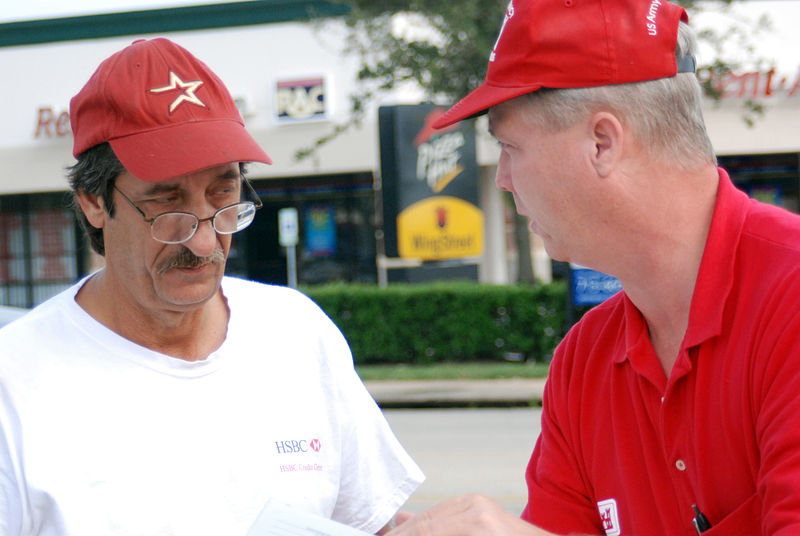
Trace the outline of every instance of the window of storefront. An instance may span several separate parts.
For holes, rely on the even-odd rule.
[[[752,197],[779,206],[796,213],[800,213],[800,153],[779,153],[774,154],[722,156],[718,158],[720,165],[729,172],[735,185]]]
[[[374,233],[374,199],[371,174],[345,174],[287,179],[252,180],[264,204],[252,225],[244,231],[236,235],[228,263],[227,273],[270,283],[287,284],[286,250],[278,244],[278,212],[281,208],[292,207],[297,208],[300,239],[296,249],[298,283],[313,284],[335,281],[361,281],[376,282],[377,274],[375,261],[376,253]]]
[[[23,195],[0,197],[0,304],[22,307],[30,307],[38,304],[71,285],[82,271],[77,249],[81,239],[72,211],[67,208],[66,193]]]

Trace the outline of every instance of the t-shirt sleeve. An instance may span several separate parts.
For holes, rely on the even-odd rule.
[[[0,534],[21,534],[23,523],[22,494],[19,484],[19,466],[15,461],[16,455],[20,450],[15,439],[20,429],[19,422],[0,378]]]
[[[560,365],[569,342],[565,341],[558,349],[552,363],[544,395],[541,431],[526,471],[526,481],[528,489],[528,503],[522,514],[522,518],[544,529],[557,534],[603,534],[596,506],[592,503],[589,483],[585,481],[572,435],[573,425],[569,418],[569,404],[567,389],[569,382]]]
[[[340,491],[332,517],[335,520],[373,534],[387,524],[393,516],[425,478],[422,472],[400,444],[375,402],[355,372],[349,348],[343,336],[331,322],[325,335],[326,351],[339,403],[342,440],[342,450]]]

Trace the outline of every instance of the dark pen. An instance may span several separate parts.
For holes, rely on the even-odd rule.
[[[695,513],[695,516],[692,521],[694,527],[698,535],[710,529],[711,525],[705,515],[699,510],[697,506],[693,504],[692,507]]]

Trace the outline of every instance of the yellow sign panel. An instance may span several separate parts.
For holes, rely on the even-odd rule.
[[[483,249],[483,215],[481,210],[464,200],[448,196],[433,196],[414,203],[401,212],[397,219],[398,249],[399,256],[405,258],[416,258],[424,260],[441,260],[481,256]]]

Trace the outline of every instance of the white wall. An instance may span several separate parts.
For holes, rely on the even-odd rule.
[[[709,136],[718,155],[754,154],[792,152],[800,152],[800,90],[795,97],[776,96],[775,98],[763,99],[765,110],[764,116],[756,116],[754,127],[748,126],[743,117],[746,113],[741,100],[737,100],[718,104],[708,102],[704,110],[705,119]],[[798,56],[798,67],[800,67],[800,56]]]

